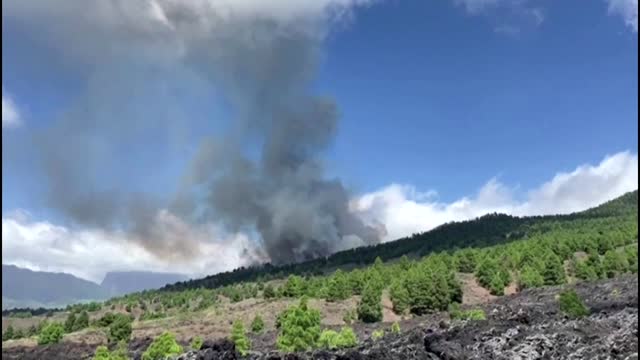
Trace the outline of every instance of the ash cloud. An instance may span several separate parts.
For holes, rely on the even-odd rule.
[[[367,1],[327,0],[308,2],[282,0],[270,2],[243,0],[228,2],[209,0],[177,1],[112,1],[96,2],[75,0],[47,3],[33,0],[3,1],[3,19],[16,20],[51,50],[56,64],[82,79],[82,91],[56,121],[34,137],[47,187],[47,203],[79,225],[120,232],[159,257],[171,260],[188,259],[199,251],[200,242],[189,237],[187,224],[222,222],[232,231],[258,231],[260,249],[272,262],[281,263],[327,255],[350,245],[378,243],[385,229],[366,224],[349,209],[349,193],[339,180],[325,177],[321,156],[334,137],[340,113],[331,98],[315,95],[311,88],[321,54],[323,41],[334,25],[349,18],[351,8]],[[229,107],[230,127],[223,133],[213,133],[202,142],[173,196],[160,196],[143,188],[124,170],[113,184],[101,180],[123,158],[134,166],[128,170],[139,173],[165,166],[163,154],[149,154],[139,159],[132,155],[144,150],[144,141],[166,142],[166,154],[180,147],[173,137],[177,130],[193,130],[195,119],[185,103],[175,98],[176,89],[190,91],[211,85]]]

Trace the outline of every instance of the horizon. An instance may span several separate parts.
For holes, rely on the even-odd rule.
[[[562,214],[583,211],[638,189],[637,0],[600,0],[559,2],[454,0],[444,2],[323,0],[315,2],[280,1],[269,5],[250,0],[229,4],[193,1],[176,4],[164,0],[99,7],[71,0],[56,6],[25,0],[3,2],[3,207],[2,211],[3,263],[37,271],[62,272],[97,283],[110,271],[137,271],[175,273],[198,278],[258,263],[323,256],[345,249],[391,241],[447,223],[468,220],[494,212],[518,216]],[[94,21],[79,19],[80,12]]]

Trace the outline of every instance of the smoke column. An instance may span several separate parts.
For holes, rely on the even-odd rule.
[[[189,228],[204,223],[222,223],[231,231],[258,232],[261,252],[275,263],[291,262],[329,254],[348,247],[379,242],[385,227],[367,225],[349,209],[350,194],[339,180],[325,177],[321,157],[335,136],[339,112],[332,99],[314,94],[311,89],[324,41],[332,27],[349,20],[353,8],[367,1],[329,0],[305,1],[210,0],[104,1],[68,0],[57,2],[18,0],[3,2],[3,20],[20,22],[37,39],[55,51],[60,68],[73,71],[82,81],[82,92],[54,122],[33,137],[47,184],[46,203],[79,225],[123,233],[156,255],[168,259],[187,259],[198,251],[198,242],[189,237]],[[195,87],[212,87],[228,107],[231,125],[222,133],[212,133],[203,140],[189,163],[173,196],[159,196],[136,185],[125,171],[114,185],[100,181],[119,157],[141,152],[146,154],[134,167],[151,168],[164,166],[163,154],[147,154],[140,147],[141,140],[166,142],[170,154],[176,129],[190,128],[197,120],[180,111],[188,106],[165,88],[174,81],[188,92]]]

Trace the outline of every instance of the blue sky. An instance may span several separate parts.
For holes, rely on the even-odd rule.
[[[383,214],[394,235],[431,228],[441,222],[481,215],[483,211],[498,210],[522,214],[575,211],[635,188],[637,183],[638,81],[637,0],[604,0],[528,1],[524,0],[376,1],[358,7],[348,0],[325,0],[314,3],[280,1],[273,9],[259,2],[244,0],[236,10],[284,19],[302,13],[316,16],[324,5],[341,5],[349,11],[348,19],[326,26],[331,31],[322,43],[320,65],[312,83],[317,92],[334,98],[341,117],[335,138],[322,155],[329,177],[339,177],[354,193],[367,217]],[[104,144],[101,167],[90,164],[85,175],[91,189],[127,188],[149,191],[164,199],[175,190],[200,141],[207,135],[223,133],[228,126],[229,105],[217,99],[218,90],[180,66],[161,72],[162,64],[146,60],[147,53],[128,51],[126,18],[121,28],[102,27],[94,39],[82,32],[87,23],[75,20],[87,5],[71,0],[56,9],[3,2],[3,97],[3,236],[19,233],[10,225],[28,229],[44,224],[62,231],[94,231],[78,226],[42,200],[49,190],[32,139],[74,110],[78,98],[101,99],[84,104],[90,119],[77,134],[90,133],[93,145]],[[93,279],[110,267],[135,267],[135,258],[123,263],[96,263],[95,269],[82,272],[75,259],[49,264],[15,245],[3,260],[29,267],[67,270]],[[136,141],[122,141],[114,114],[141,120],[140,131],[128,129],[126,134]],[[411,220],[411,224],[397,224],[389,209],[402,213],[415,209],[407,218],[429,216],[431,220]],[[169,265],[145,254],[144,267],[162,269]],[[166,117],[176,126],[154,129],[152,121],[163,122]],[[68,27],[50,27],[65,16],[69,16]],[[96,88],[95,84],[124,85],[118,90]],[[377,195],[388,208],[372,209]],[[220,269],[236,266],[243,259],[235,258]],[[33,239],[54,246],[56,234],[43,240]],[[564,189],[569,186],[581,190],[585,197]],[[55,37],[67,30],[75,35],[65,38]],[[74,234],[87,247],[93,241]],[[99,69],[107,63],[109,80]],[[201,269],[186,266],[184,272],[197,272]],[[18,216],[23,210],[31,214],[28,219]],[[171,98],[171,104],[157,100]]]

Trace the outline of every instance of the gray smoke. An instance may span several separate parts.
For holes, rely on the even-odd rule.
[[[198,243],[173,224],[177,218],[186,223],[223,223],[232,231],[258,231],[262,249],[273,262],[282,263],[326,255],[351,246],[377,243],[385,229],[364,224],[349,208],[350,194],[339,180],[325,177],[321,157],[335,136],[339,113],[333,100],[313,94],[312,87],[328,26],[348,15],[354,1],[321,0],[308,3],[282,0],[269,5],[260,1],[244,0],[226,4],[219,1],[112,1],[96,3],[73,0],[54,5],[18,0],[3,2],[3,13],[41,30],[47,28],[45,41],[56,46],[65,67],[74,66],[86,81],[86,91],[56,123],[38,136],[36,143],[41,154],[42,168],[48,182],[48,203],[79,224],[128,233],[128,237],[164,258],[187,258],[198,251]],[[187,105],[175,99],[172,91],[159,91],[175,80],[189,92],[195,87],[213,87],[230,109],[231,125],[223,134],[213,133],[202,142],[173,196],[160,197],[131,184],[133,179],[123,171],[120,182],[106,186],[99,181],[118,159],[138,153],[138,140],[168,142],[168,153],[184,144],[170,136],[180,130],[192,129],[191,123],[202,121],[181,110]],[[149,154],[135,164],[145,170],[165,166],[162,154]]]

